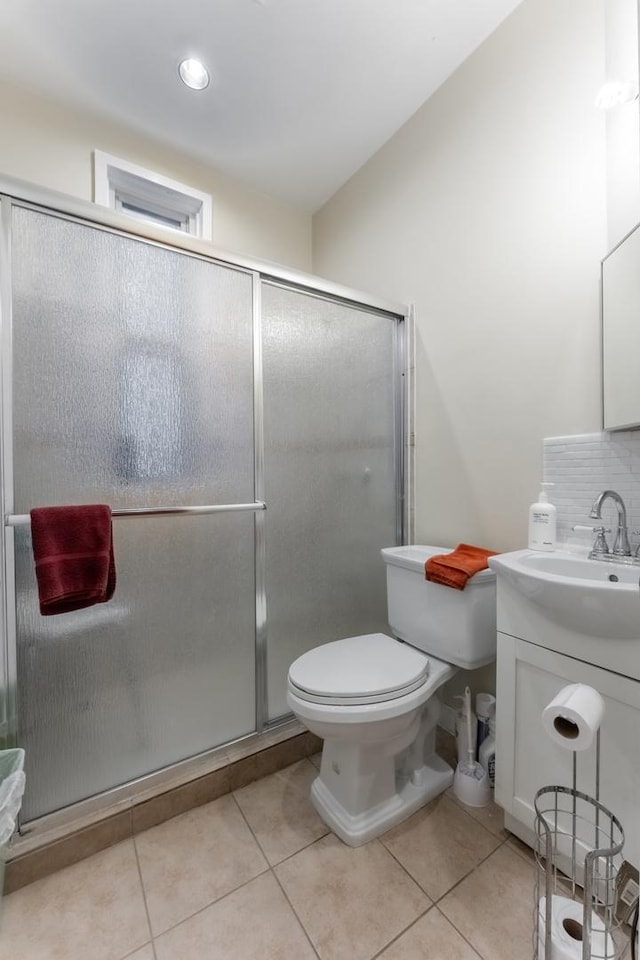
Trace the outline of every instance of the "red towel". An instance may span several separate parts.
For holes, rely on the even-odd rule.
[[[464,589],[469,579],[476,573],[488,567],[488,557],[493,556],[497,552],[466,544],[461,543],[449,554],[434,555],[427,560],[425,566],[425,578],[429,581],[442,584],[460,590]]]
[[[116,581],[112,536],[111,509],[106,504],[38,508],[31,510],[31,530],[41,614],[45,616],[69,612],[110,600],[114,594]]]

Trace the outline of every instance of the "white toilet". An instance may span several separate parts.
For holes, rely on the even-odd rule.
[[[300,656],[289,669],[287,700],[295,715],[313,732],[324,739],[320,774],[311,787],[311,798],[322,819],[345,843],[356,847],[389,829],[452,785],[454,771],[435,752],[435,733],[441,705],[436,690],[460,668],[475,669],[496,659],[495,573],[488,568],[474,575],[463,591],[425,581],[425,563],[430,555],[449,552],[446,548],[427,546],[403,546],[381,550],[386,565],[388,620],[395,638],[379,633],[347,638],[322,645]]]

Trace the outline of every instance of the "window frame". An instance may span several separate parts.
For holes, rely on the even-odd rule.
[[[212,196],[185,184],[99,150],[94,150],[94,202],[140,220],[153,223],[164,228],[207,240],[212,240]]]

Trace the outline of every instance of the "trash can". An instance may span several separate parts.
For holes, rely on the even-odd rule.
[[[18,748],[14,749],[0,750],[0,896],[4,887],[4,874],[9,842],[16,828],[18,814],[21,806],[25,783],[24,764],[24,750]]]

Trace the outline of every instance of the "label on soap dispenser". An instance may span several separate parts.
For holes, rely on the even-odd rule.
[[[552,504],[540,502],[532,505],[529,512],[529,524],[528,545],[529,549],[551,551],[555,549],[556,537],[556,513],[555,508]]]

